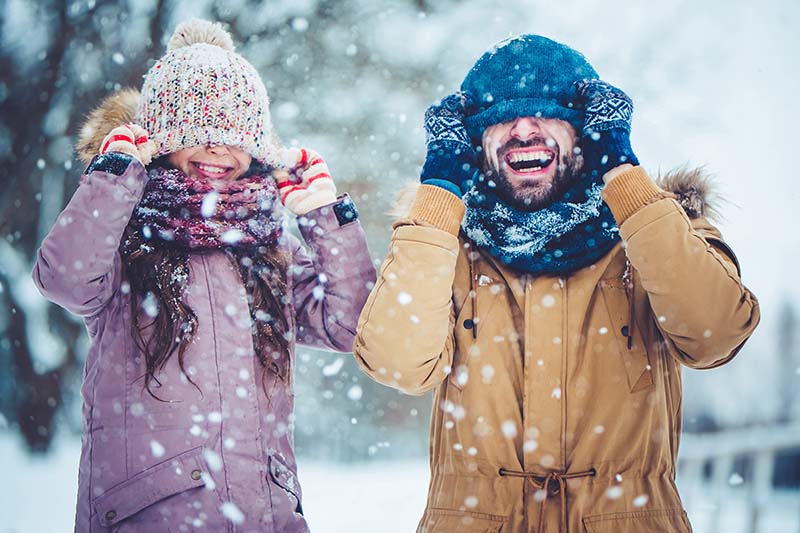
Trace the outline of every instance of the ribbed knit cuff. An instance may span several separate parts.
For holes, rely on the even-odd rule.
[[[462,199],[441,187],[422,184],[419,188],[408,215],[413,220],[420,220],[449,233],[457,237],[466,208]]]
[[[618,225],[621,225],[624,221],[641,208],[647,205],[657,198],[664,197],[664,192],[653,181],[642,167],[638,166],[618,175],[607,184],[602,191],[602,197],[609,207]]]

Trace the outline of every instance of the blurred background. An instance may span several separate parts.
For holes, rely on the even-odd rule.
[[[240,52],[257,67],[268,86],[275,129],[285,143],[312,146],[325,156],[341,191],[349,191],[357,200],[376,262],[387,250],[391,218],[386,214],[401,183],[416,180],[424,155],[422,116],[427,105],[456,89],[475,60],[495,42],[518,33],[539,33],[569,44],[585,54],[604,79],[624,89],[636,103],[632,142],[641,162],[654,173],[682,165],[703,166],[715,176],[724,219],[718,224],[743,265],[743,279],[761,300],[763,320],[756,333],[733,363],[711,372],[684,370],[684,437],[681,448],[679,482],[696,532],[800,532],[800,284],[795,276],[800,254],[796,209],[799,199],[795,162],[798,113],[800,3],[795,0],[685,0],[594,2],[576,0],[497,2],[474,0],[309,0],[275,1],[228,0],[44,1],[0,0],[0,387],[0,458],[5,480],[0,487],[0,513],[3,531],[71,531],[80,445],[80,384],[87,341],[81,322],[39,296],[29,278],[36,247],[76,188],[82,169],[72,148],[84,117],[105,96],[124,86],[140,87],[143,74],[162,53],[177,22],[196,15],[226,23]],[[427,488],[427,441],[431,396],[410,397],[377,385],[361,374],[351,355],[298,350],[296,441],[307,512],[313,531],[412,531],[421,515]]]

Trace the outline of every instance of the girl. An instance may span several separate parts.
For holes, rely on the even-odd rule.
[[[109,98],[90,117],[80,136],[79,152],[91,161],[74,196],[41,245],[32,277],[45,297],[84,318],[91,341],[82,388],[84,425],[75,531],[306,531],[293,449],[293,369],[295,342],[350,352],[358,314],[376,277],[354,206],[346,195],[338,199],[324,160],[309,150],[288,152],[288,169],[279,171],[271,130],[266,89],[254,68],[234,51],[230,35],[211,22],[195,20],[179,25],[165,54],[147,73],[141,94],[131,90]],[[295,215],[311,253],[283,229],[279,198]]]

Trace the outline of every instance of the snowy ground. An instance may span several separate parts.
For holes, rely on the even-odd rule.
[[[414,531],[423,510],[428,481],[428,467],[425,459],[397,462],[374,462],[350,464],[333,464],[300,459],[300,476],[304,492],[304,506],[312,531],[324,533],[353,533],[372,531],[387,533],[406,533]],[[0,530],[4,533],[55,533],[72,531],[76,488],[77,465],[80,447],[78,440],[61,440],[51,453],[42,458],[32,457],[22,450],[17,436],[0,432],[0,454],[2,458],[4,481],[0,490]],[[745,533],[752,519],[744,500],[735,496],[725,499],[721,506],[700,498],[688,503],[690,516],[696,533]],[[786,533],[800,531],[800,508],[797,495],[791,493],[773,498],[764,509],[758,533]],[[717,528],[712,526],[718,520]]]
[[[300,460],[299,473],[303,485],[304,509],[312,531],[326,533],[379,531],[387,533],[405,533],[414,531],[424,507],[428,481],[428,465],[426,459],[398,462],[376,462],[349,464],[335,464]],[[55,533],[72,531],[77,485],[77,472],[80,444],[78,440],[63,440],[45,457],[32,457],[22,450],[17,436],[0,432],[0,452],[4,481],[0,490],[0,532],[5,533]]]

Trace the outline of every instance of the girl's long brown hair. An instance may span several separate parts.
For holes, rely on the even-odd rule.
[[[177,350],[179,367],[189,381],[197,387],[185,368],[185,354],[198,328],[198,317],[182,297],[189,282],[188,252],[166,246],[148,253],[131,254],[124,263],[131,294],[130,300],[133,339],[145,357],[146,371],[144,378],[145,387],[150,394],[157,398],[153,391],[153,385],[161,386],[156,376]],[[287,257],[278,247],[250,250],[226,250],[229,259],[239,272],[245,288],[251,317],[251,330],[255,352],[264,369],[264,378],[269,371],[285,381],[290,373],[289,352],[289,339],[290,325],[283,310],[292,304],[287,299]],[[153,328],[149,335],[145,335],[145,329]]]
[[[146,371],[144,378],[145,389],[156,399],[160,399],[153,391],[153,385],[161,386],[156,376],[177,350],[179,367],[191,384],[200,389],[185,370],[185,356],[199,325],[196,313],[184,300],[184,293],[190,282],[189,252],[162,242],[143,241],[139,235],[129,227],[123,240],[124,249],[135,251],[123,255],[123,266],[130,288],[131,329],[134,341],[145,357]],[[239,273],[245,288],[251,319],[251,330],[255,353],[263,368],[262,387],[269,372],[284,380],[288,380],[291,369],[289,355],[291,325],[283,310],[292,305],[287,293],[288,255],[277,245],[244,249],[229,248],[224,251]],[[154,328],[147,336],[144,330]]]

